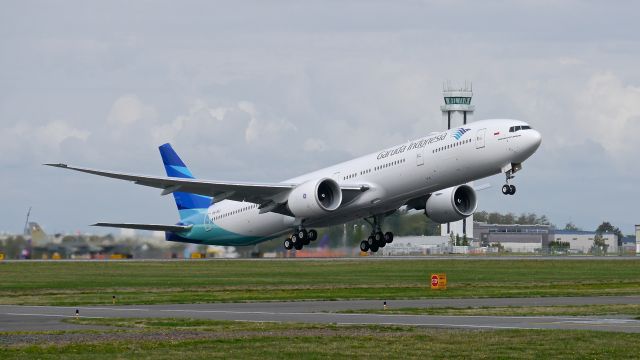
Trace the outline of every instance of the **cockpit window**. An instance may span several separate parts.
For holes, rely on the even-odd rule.
[[[509,132],[516,132],[521,130],[525,130],[532,129],[530,128],[532,127],[524,125],[526,126],[513,126],[509,128]]]

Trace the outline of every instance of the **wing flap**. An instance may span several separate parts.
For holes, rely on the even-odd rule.
[[[192,225],[173,225],[151,224],[129,223],[112,223],[100,222],[90,225],[93,226],[123,228],[141,230],[157,231],[180,232],[189,231],[192,227]]]

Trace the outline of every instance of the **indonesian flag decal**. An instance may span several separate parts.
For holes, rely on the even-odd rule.
[[[496,136],[500,134],[500,131],[496,131],[498,132],[494,132],[494,136]]]

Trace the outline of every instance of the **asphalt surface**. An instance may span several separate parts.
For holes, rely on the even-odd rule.
[[[341,314],[334,312],[346,310],[383,309],[383,300],[367,300],[365,301],[330,301],[196,304],[69,307],[0,305],[0,331],[66,330],[88,328],[84,326],[64,323],[61,319],[74,317],[77,309],[80,318],[185,318],[240,321],[273,322],[329,323],[346,325],[363,324],[406,325],[428,327],[482,329],[573,329],[630,332],[640,332],[640,321],[625,317],[615,316],[526,316],[446,316],[379,314]],[[508,298],[478,299],[395,300],[386,302],[390,308],[421,307],[515,306],[556,305],[635,304],[640,304],[640,296],[617,296],[609,297]]]

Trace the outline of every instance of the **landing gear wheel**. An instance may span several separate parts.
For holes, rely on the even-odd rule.
[[[375,243],[376,243],[375,239],[373,235],[369,236],[367,240],[369,247],[370,248],[372,248]]]
[[[294,247],[298,244],[302,244],[302,240],[298,237],[297,233],[292,235],[291,236],[291,240],[292,244]]]
[[[318,234],[317,231],[313,229],[308,231],[308,237],[310,241],[314,241],[318,238],[317,237]]]
[[[386,243],[389,244],[393,242],[393,239],[394,237],[392,232],[388,232],[384,234],[384,238]]]
[[[505,195],[509,195],[511,192],[511,188],[508,184],[504,184],[506,185],[503,185],[502,189],[502,193]]]
[[[369,245],[367,241],[363,240],[360,244],[360,250],[363,252],[368,252],[369,250]]]
[[[291,240],[292,239],[287,238],[284,242],[284,246],[286,250],[291,250],[293,248],[293,244]]]
[[[296,250],[301,250],[303,248],[303,244],[300,242],[299,242],[294,245],[294,246]]]
[[[375,253],[376,252],[380,249],[379,248],[377,244],[374,244],[374,245],[370,247],[370,250]]]
[[[308,236],[308,234],[306,230],[304,229],[299,229],[297,233],[298,238],[302,240],[306,239]]]
[[[510,195],[514,195],[516,192],[516,187],[513,185],[508,186],[510,187]]]
[[[384,240],[384,234],[381,232],[379,231],[374,234],[374,237],[377,244],[381,244]]]

